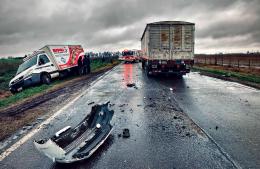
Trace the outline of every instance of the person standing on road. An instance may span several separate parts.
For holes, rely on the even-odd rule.
[[[81,75],[82,75],[82,69],[83,65],[82,61],[82,57],[79,57],[78,62],[78,74]]]
[[[90,63],[90,57],[91,56],[87,55],[87,62],[86,66],[87,70],[87,74],[89,74],[91,72]]]
[[[85,54],[83,58],[83,75],[86,75],[87,73],[87,61],[88,63],[87,59],[87,55]]]

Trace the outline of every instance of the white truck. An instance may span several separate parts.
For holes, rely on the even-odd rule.
[[[37,84],[41,83],[46,84],[50,84],[51,79],[58,77],[74,69],[77,69],[78,63],[79,58],[84,56],[84,51],[81,45],[47,45],[35,52],[31,55],[25,58],[24,57],[24,62],[20,65],[14,78],[10,80],[9,86],[9,90],[13,93],[20,91],[24,88]]]
[[[143,54],[142,59],[142,67],[146,69],[147,76],[164,73],[171,73],[176,74],[180,76],[184,75],[190,71],[190,67],[194,64],[194,37],[195,25],[194,23],[179,21],[161,21],[147,24],[141,38],[141,49]]]

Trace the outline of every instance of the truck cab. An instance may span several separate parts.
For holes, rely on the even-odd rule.
[[[27,87],[37,84],[42,83],[48,84],[50,83],[52,78],[59,76],[59,73],[58,73],[56,68],[48,56],[44,51],[38,51],[28,57],[24,58],[24,62],[20,65],[19,66],[16,74],[14,78],[10,81],[9,85],[9,89],[12,93],[16,93],[22,90]]]
[[[136,52],[132,50],[124,50],[122,53],[122,59],[120,60],[123,60],[125,62],[131,62],[132,63],[138,61],[137,57],[136,56]]]

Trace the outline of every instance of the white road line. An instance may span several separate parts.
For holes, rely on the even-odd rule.
[[[33,129],[33,130],[23,137],[9,148],[3,152],[0,156],[0,161],[4,160],[7,156],[8,156],[14,151],[31,138],[38,132],[46,125],[50,123],[55,117],[59,115],[66,109],[70,106],[77,100],[81,97],[86,93],[89,91],[87,90],[81,94],[74,99],[62,108],[47,119],[43,122],[35,129]],[[116,66],[101,76],[89,85],[91,86],[95,84],[96,82],[100,80],[105,76],[112,71],[116,69],[117,66]]]

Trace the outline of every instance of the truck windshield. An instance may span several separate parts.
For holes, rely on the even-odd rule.
[[[131,56],[135,53],[132,51],[124,51],[123,53],[122,51],[122,56],[127,56],[131,55]]]
[[[30,59],[21,64],[18,69],[16,74],[18,74],[31,67],[34,65],[36,65],[37,61],[37,56],[35,56]]]

